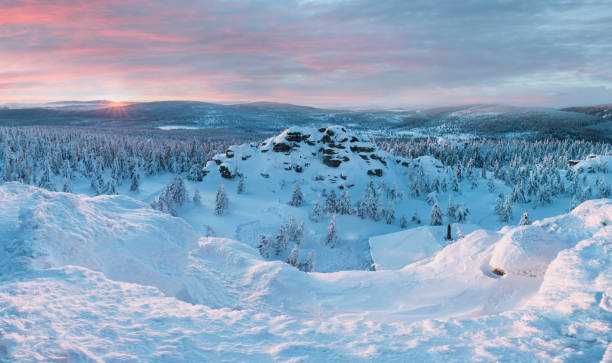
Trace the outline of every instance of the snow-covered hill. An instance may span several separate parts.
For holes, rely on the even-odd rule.
[[[332,188],[342,190],[355,188],[358,192],[363,191],[369,179],[373,177],[386,183],[390,187],[395,183],[400,182],[411,162],[378,149],[374,144],[361,138],[341,126],[332,126],[325,128],[312,128],[292,127],[258,145],[254,143],[230,147],[225,154],[216,155],[207,164],[204,170],[206,179],[215,178],[219,180],[244,176],[251,180],[261,180],[260,184],[276,184],[282,181],[289,182],[307,182],[318,185],[318,188]]]
[[[144,204],[125,196],[101,196],[97,197],[51,192],[17,183],[0,185],[0,236],[2,264],[0,290],[0,360],[53,360],[86,361],[133,360],[157,361],[246,360],[253,361],[286,360],[322,361],[489,360],[535,361],[540,360],[570,360],[599,361],[612,340],[612,200],[603,199],[584,202],[572,212],[523,226],[491,231],[477,230],[397,270],[304,273],[281,261],[264,261],[255,249],[241,242],[222,238],[204,238],[181,219],[154,211]],[[495,268],[505,271],[503,277],[490,272]]]

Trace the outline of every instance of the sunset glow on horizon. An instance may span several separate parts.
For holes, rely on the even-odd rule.
[[[478,0],[469,2],[435,1],[294,0],[289,1],[239,0],[215,0],[180,4],[166,1],[118,0],[85,2],[68,0],[50,1],[37,0],[9,1],[0,0],[0,103],[33,103],[50,101],[108,99],[118,101],[198,100],[212,102],[274,101],[319,106],[375,106],[386,107],[475,103],[503,103],[523,105],[554,106],[607,103],[612,101],[612,7],[607,1],[500,1]]]

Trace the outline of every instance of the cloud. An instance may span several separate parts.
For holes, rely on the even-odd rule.
[[[91,1],[46,0],[0,1],[0,77],[0,83],[21,86],[0,88],[0,97],[9,101],[54,100],[76,95],[81,98],[128,97],[139,99],[174,99],[185,98],[215,101],[271,100],[319,105],[378,105],[382,106],[459,103],[466,99],[487,102],[512,101],[550,105],[609,102],[612,91],[612,43],[608,40],[612,30],[612,8],[604,1],[492,1],[488,0],[434,1],[297,0],[293,1],[233,0],[177,3],[157,0]],[[588,88],[589,100],[581,95]]]

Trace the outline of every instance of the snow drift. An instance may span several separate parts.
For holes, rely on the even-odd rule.
[[[11,182],[0,187],[1,274],[0,293],[0,360],[8,360],[190,360],[341,360],[360,361],[383,360],[601,360],[612,339],[612,200],[587,201],[570,213],[498,232],[479,230],[399,270],[304,273],[279,261],[263,261],[254,248],[235,240],[199,237],[183,220],[153,211],[144,204],[123,196],[93,197],[51,192]],[[506,269],[502,278],[490,273],[491,265]]]

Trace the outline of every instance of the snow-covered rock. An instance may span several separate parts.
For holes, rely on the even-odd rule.
[[[230,147],[225,153],[214,156],[204,169],[207,178],[232,179],[241,175],[246,176],[251,182],[260,179],[270,186],[281,180],[291,183],[295,182],[316,184],[317,188],[363,189],[369,179],[373,178],[377,181],[384,180],[389,188],[394,183],[400,183],[403,187],[402,177],[411,165],[411,161],[393,155],[377,148],[372,142],[364,140],[342,126],[330,126],[326,128],[291,127],[276,136],[270,138],[259,144],[247,144]],[[433,160],[422,161],[428,166],[441,164],[432,158],[428,158]]]

